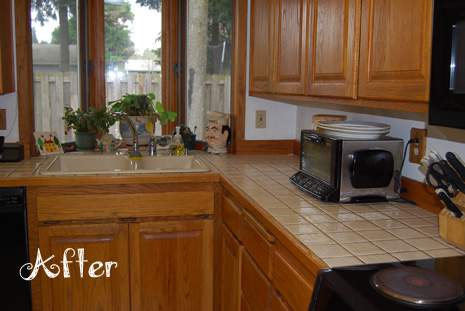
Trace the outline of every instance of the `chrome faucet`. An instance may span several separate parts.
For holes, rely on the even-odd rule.
[[[137,130],[131,119],[128,116],[124,115],[123,117],[127,122],[131,130],[133,138],[133,144],[131,152],[129,152],[129,157],[132,158],[138,158],[142,157],[142,155],[139,149],[139,145],[138,138]]]
[[[148,148],[148,155],[151,157],[153,157],[157,155],[157,140],[156,136],[152,136],[150,139],[149,145]]]

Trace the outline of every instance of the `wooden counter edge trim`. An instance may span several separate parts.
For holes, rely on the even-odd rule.
[[[36,197],[37,215],[39,222],[50,221],[61,221],[114,218],[116,219],[128,217],[158,217],[206,215],[210,215],[214,213],[214,193],[206,191],[198,191],[194,192],[180,192],[117,194],[95,194],[73,195],[39,195]],[[131,207],[127,206],[130,201]],[[66,206],[65,210],[62,206]]]
[[[221,178],[221,182],[226,191],[230,193],[236,201],[254,217],[271,233],[277,238],[280,243],[286,247],[289,252],[293,255],[305,266],[311,271],[316,274],[320,270],[328,267],[326,263],[316,255],[308,248],[302,244],[276,220],[261,207],[252,202],[254,201],[249,196],[238,189],[228,180],[222,176]]]
[[[108,175],[96,176],[70,176],[66,177],[56,176],[41,176],[19,177],[8,177],[0,178],[0,182],[3,187],[26,186],[63,186],[68,185],[72,186],[79,185],[97,185],[142,184],[159,184],[182,183],[190,182],[205,183],[220,182],[220,174],[214,171],[206,173],[189,173],[173,175],[124,175],[112,176]]]

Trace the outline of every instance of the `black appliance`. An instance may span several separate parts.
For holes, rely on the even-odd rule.
[[[390,137],[383,137],[375,139],[344,139],[310,130],[303,130],[301,136],[300,171],[290,178],[290,181],[296,185],[302,190],[324,201],[345,202],[382,201],[393,199],[397,199],[399,195],[396,181],[401,167],[403,150],[403,140]]]
[[[311,304],[308,310],[315,311],[381,311],[394,310],[398,311],[413,310],[465,310],[464,296],[465,280],[465,256],[402,262],[339,268],[321,271],[317,279]]]
[[[465,129],[465,1],[461,0],[441,0],[435,1],[434,17],[431,77],[431,84],[429,118],[430,124]]]
[[[2,136],[0,136],[0,162],[18,162],[23,160],[24,158],[24,148],[22,144],[14,143],[4,143],[5,138]]]
[[[4,285],[0,293],[0,310],[10,311],[27,311],[31,310],[31,298],[30,283],[22,279],[19,274],[20,267],[29,261],[28,251],[27,222],[25,188],[0,188],[0,244],[2,249],[0,257],[1,277],[1,281]]]

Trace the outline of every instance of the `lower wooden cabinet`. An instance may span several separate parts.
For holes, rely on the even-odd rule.
[[[239,242],[234,237],[224,224],[222,225],[221,240],[221,258],[222,258],[220,266],[221,279],[220,304],[220,309],[223,311],[237,311],[240,309],[241,295],[240,285],[241,281],[241,274],[242,252],[243,248]]]
[[[130,255],[132,310],[206,310],[212,310],[213,300],[213,225],[211,220],[196,220],[198,221],[147,222],[130,225]]]
[[[242,260],[241,279],[241,287],[243,299],[250,308],[252,310],[270,310],[271,302],[272,288],[270,283],[264,274],[246,251],[242,253],[243,262]]]
[[[42,310],[74,310],[78,311],[133,310],[139,311],[160,310],[212,310],[213,300],[213,221],[206,219],[152,222],[94,224],[58,225],[39,227],[39,245],[43,260],[54,255],[54,262],[61,267],[61,257],[67,248],[73,248],[77,253],[71,258],[72,253],[68,252],[68,259],[76,261],[78,257],[77,249],[84,248],[85,258],[82,278],[79,264],[75,262],[69,264],[70,278],[63,278],[63,269],[60,275],[52,279],[42,275],[41,280]],[[112,267],[110,277],[102,276],[98,278],[91,278],[88,272],[91,265],[94,261],[109,262],[116,262],[117,266]],[[105,272],[105,266],[97,272]],[[50,267],[51,261],[46,266]]]
[[[284,300],[280,297],[278,293],[274,292],[273,293],[271,299],[271,311],[290,311],[291,309]]]
[[[44,261],[51,256],[56,256],[45,265],[50,268],[52,262],[60,267],[61,273],[54,278],[46,277],[41,270],[40,275],[42,302],[42,310],[74,310],[78,311],[99,310],[130,310],[130,300],[128,254],[128,224],[109,224],[81,225],[70,225],[43,227],[39,228],[39,245],[42,257]],[[112,261],[117,262],[117,267],[111,268],[111,277],[102,276],[98,278],[91,278],[88,273],[90,265],[96,261]],[[72,253],[68,251],[68,260],[74,260],[69,265],[69,278],[64,278],[64,271],[60,262],[64,253],[67,248],[73,248],[76,252],[72,258]],[[85,262],[83,268],[83,274],[81,278],[79,263],[75,262],[78,258],[77,250],[80,248],[84,249]],[[57,272],[56,268],[51,272]]]

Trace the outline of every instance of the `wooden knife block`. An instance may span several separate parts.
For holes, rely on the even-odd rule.
[[[439,214],[439,233],[441,238],[461,249],[465,250],[465,214],[460,220],[451,212],[445,207]],[[465,213],[465,194],[460,193],[453,200],[456,205]]]

